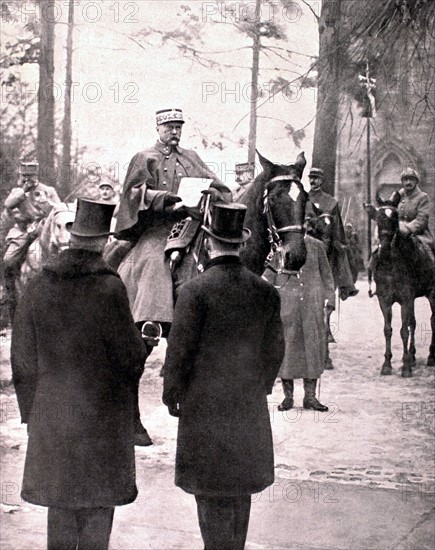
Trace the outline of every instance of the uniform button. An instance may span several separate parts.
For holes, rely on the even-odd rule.
[[[164,169],[164,171],[167,171],[168,170],[165,166]]]
[[[167,156],[164,157],[167,159],[171,158],[167,155]]]
[[[176,166],[180,165],[179,164],[178,160],[176,163]]]
[[[303,297],[301,297],[300,300],[303,301]]]
[[[163,185],[167,185],[167,182],[165,181],[163,181]]]
[[[300,283],[300,286],[303,286],[303,283]]]
[[[182,177],[180,176],[184,175],[182,173],[178,173],[178,176]]]

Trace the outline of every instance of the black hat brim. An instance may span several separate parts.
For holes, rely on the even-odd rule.
[[[241,237],[233,238],[231,238],[223,237],[214,233],[207,227],[203,225],[202,228],[205,232],[213,237],[218,240],[224,242],[229,243],[240,244],[245,242],[249,239],[251,235],[251,231],[247,228],[243,228]]]

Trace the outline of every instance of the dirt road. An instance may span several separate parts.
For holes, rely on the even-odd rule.
[[[420,550],[433,535],[430,511],[435,493],[434,458],[434,370],[425,366],[430,340],[430,308],[423,298],[416,301],[417,329],[417,364],[412,379],[400,378],[401,344],[399,333],[400,317],[398,306],[394,308],[393,361],[393,376],[379,376],[384,354],[383,321],[376,299],[368,299],[366,282],[359,281],[360,294],[341,304],[339,315],[333,317],[333,331],[338,343],[330,347],[335,370],[323,373],[319,399],[330,407],[328,414],[302,410],[302,382],[296,382],[295,409],[285,413],[278,412],[277,405],[283,399],[278,381],[269,400],[274,439],[277,483],[274,489],[280,494],[292,482],[293,498],[297,498],[302,488],[323,503],[339,502],[342,515],[349,511],[350,502],[360,502],[351,515],[356,522],[372,516],[379,519],[379,525],[372,519],[370,524],[377,533],[368,533],[371,527],[355,523],[354,533],[361,531],[361,538],[352,543],[336,534],[333,516],[317,547],[307,530],[306,539],[302,533],[295,547],[285,535],[284,518],[281,528],[278,518],[273,543],[260,528],[264,519],[265,497],[254,506],[248,548],[404,548]],[[142,495],[134,506],[134,520],[129,506],[116,513],[120,523],[112,539],[113,549],[178,548],[201,548],[192,498],[172,488],[172,472],[175,450],[177,420],[169,416],[161,401],[162,380],[159,376],[166,346],[162,345],[151,356],[141,383],[140,404],[144,423],[154,441],[153,447],[137,448],[138,479]],[[2,509],[2,549],[44,548],[46,510],[21,502],[19,494],[26,442],[26,430],[20,423],[13,390],[8,384],[10,373],[8,358],[8,335],[2,341],[2,394],[1,423]],[[388,528],[395,515],[400,513],[403,507],[403,531],[393,547]],[[175,511],[171,502],[187,509],[187,514],[169,519]],[[406,542],[411,533],[418,533],[418,547]],[[152,492],[147,481],[150,475],[159,488]],[[322,508],[326,519],[334,508],[331,504]],[[395,500],[401,505],[391,509],[385,503]],[[276,501],[275,510],[280,510],[280,504]]]

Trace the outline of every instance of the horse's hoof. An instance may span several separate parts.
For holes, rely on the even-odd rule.
[[[435,357],[431,355],[429,355],[427,361],[426,365],[429,367],[435,367]]]
[[[392,373],[392,367],[388,365],[384,365],[381,370],[381,375],[391,375]]]
[[[412,370],[409,368],[403,367],[401,372],[401,376],[405,378],[409,378],[413,376]]]

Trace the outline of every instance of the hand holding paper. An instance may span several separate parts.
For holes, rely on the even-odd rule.
[[[182,202],[175,205],[175,208],[182,206],[191,207],[197,207],[202,197],[202,191],[207,190],[213,180],[209,178],[184,177],[181,178],[177,196],[180,197]]]

